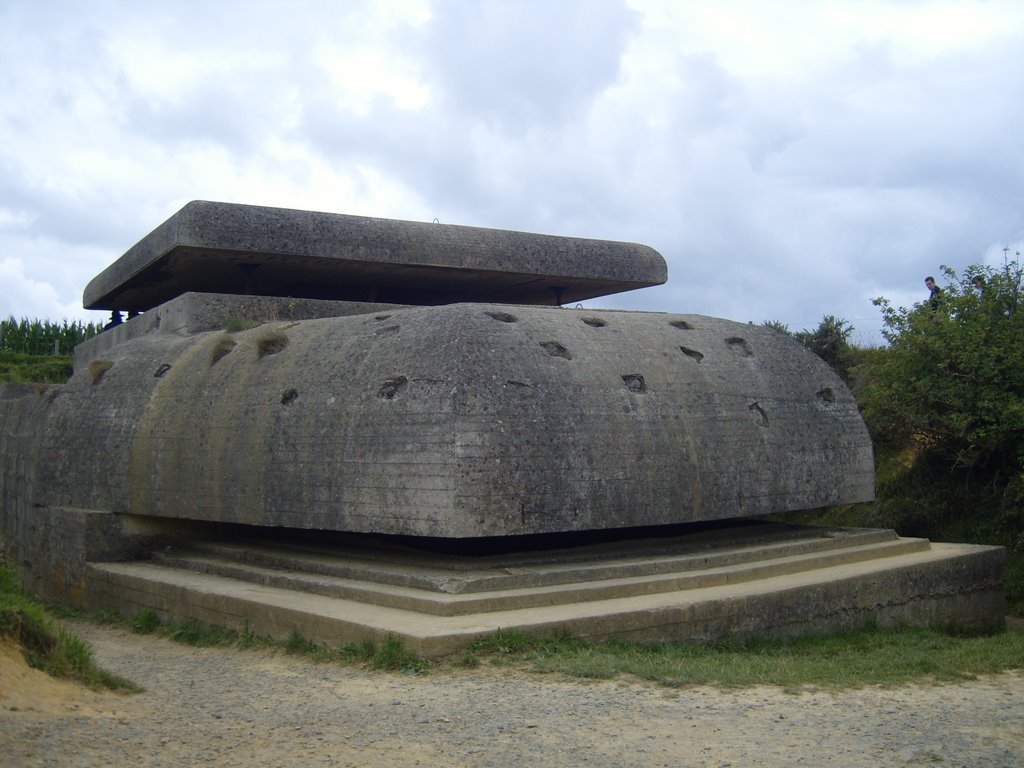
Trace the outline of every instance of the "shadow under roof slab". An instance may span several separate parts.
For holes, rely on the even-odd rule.
[[[89,283],[83,295],[85,308],[144,311],[190,291],[335,300],[348,300],[430,305],[472,301],[546,305],[565,304],[663,283],[668,279],[665,261],[657,251],[644,245],[443,224],[403,221],[308,211],[193,200],[149,234]]]

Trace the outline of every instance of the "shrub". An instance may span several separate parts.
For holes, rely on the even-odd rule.
[[[857,394],[879,458],[879,517],[887,517],[902,534],[951,537],[1022,548],[1024,529],[1024,313],[1021,309],[1022,270],[1017,262],[1007,262],[1002,269],[973,266],[960,275],[943,266],[946,280],[937,309],[927,303],[895,309],[884,297],[874,301],[882,310],[887,348],[867,358],[854,377]],[[980,292],[972,287],[972,278],[981,275],[985,286]]]
[[[952,469],[991,468],[1014,475],[1021,472],[1024,448],[1024,313],[1016,311],[1021,284],[1021,271],[1015,264],[1003,273],[975,266],[965,272],[965,280],[978,273],[987,275],[984,294],[963,290],[963,280],[957,280],[953,272],[943,267],[948,279],[937,311],[926,305],[895,309],[883,298],[874,302],[883,309],[884,334],[890,349],[872,368],[870,386],[860,393],[866,416],[878,438],[891,442],[913,441],[925,452],[942,456]]]

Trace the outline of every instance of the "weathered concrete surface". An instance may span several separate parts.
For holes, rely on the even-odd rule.
[[[560,589],[566,585],[602,581],[603,597],[628,595],[633,579],[646,579],[647,591],[661,579],[718,568],[721,574],[756,561],[799,559],[827,554],[834,565],[851,555],[861,558],[887,556],[895,545],[902,552],[928,548],[927,539],[900,539],[892,530],[797,526],[774,522],[738,520],[716,525],[658,527],[605,534],[546,536],[526,547],[522,541],[493,550],[493,539],[466,552],[453,552],[434,541],[350,534],[339,536],[293,532],[284,536],[251,528],[239,529],[234,537],[215,541],[198,538],[184,546],[165,549],[153,556],[160,563],[229,575],[224,568],[259,571],[259,577],[236,573],[239,578],[266,583],[266,573],[275,573],[275,578],[324,577],[322,584],[303,587],[307,592],[326,587],[324,594],[343,596],[345,584],[358,583],[364,592],[375,584],[408,589],[426,597],[453,598],[455,603],[486,593],[501,595],[501,605],[523,590]],[[607,585],[628,590],[608,593]]]
[[[182,536],[195,539],[196,525],[175,523],[172,531],[165,521],[156,520],[132,522],[103,510],[51,507],[39,504],[36,492],[37,467],[48,459],[40,451],[44,443],[45,418],[54,398],[60,395],[62,389],[45,385],[0,384],[0,539],[0,543],[19,565],[29,589],[46,599],[80,605],[84,602],[86,562],[91,559],[127,559],[142,556],[155,541],[179,542]],[[82,441],[68,440],[86,455],[91,454],[86,435]]]
[[[85,308],[146,311],[181,294],[192,291],[432,305],[466,301],[489,301],[528,304],[562,304],[663,283],[668,272],[662,255],[644,245],[499,230],[193,200],[90,282],[84,293]]]
[[[780,556],[770,548],[760,550],[762,557],[728,565],[717,564],[713,547],[709,564],[693,573],[694,583],[675,589],[635,590],[624,597],[611,588],[603,595],[580,599],[567,584],[557,596],[539,585],[520,589],[516,608],[498,592],[477,594],[475,610],[453,613],[424,612],[408,605],[408,588],[376,583],[380,592],[394,592],[394,599],[367,603],[356,590],[341,598],[286,588],[255,573],[251,579],[235,578],[146,562],[90,565],[90,595],[95,607],[115,608],[127,616],[154,609],[163,619],[192,620],[285,638],[297,631],[307,639],[333,646],[396,635],[411,649],[434,656],[457,652],[473,639],[510,629],[547,634],[566,632],[588,639],[628,638],[641,641],[708,640],[724,637],[785,636],[858,628],[874,622],[882,626],[959,624],[983,629],[1001,626],[1005,607],[1001,583],[1005,550],[999,547],[926,543],[922,546],[896,548],[875,557],[843,557],[843,547],[810,559]],[[602,569],[587,571],[584,560],[575,564],[578,590],[602,591]],[[642,566],[646,555],[630,551],[631,542],[622,542],[621,559]],[[392,568],[415,572],[418,566],[405,560],[398,550]],[[745,541],[741,532],[720,547],[742,549]],[[282,578],[299,568],[277,570]],[[650,574],[636,578],[640,582],[654,578]]]
[[[201,332],[224,330],[233,320],[256,324],[277,321],[290,321],[385,312],[402,309],[405,305],[263,296],[241,296],[230,294],[198,293],[186,293],[87,340],[79,344],[74,351],[74,369],[79,370],[91,360],[101,356],[118,344],[153,333],[167,333],[185,336]]]
[[[899,540],[795,551],[747,538],[746,553],[699,554],[703,572],[677,572],[672,557],[615,564],[590,563],[581,546],[560,563],[526,573],[513,565],[474,584],[427,594],[413,584],[369,584],[191,556],[178,558],[203,572],[134,561],[171,546],[261,530],[281,539],[302,533],[338,541],[332,532],[433,537],[437,562],[451,562],[449,552],[510,539],[525,548],[539,536],[623,533],[638,526],[709,522],[871,499],[875,491],[872,446],[853,398],[833,371],[794,339],[770,329],[699,316],[543,308],[665,281],[667,268],[659,253],[639,245],[194,201],[148,236],[85,288],[88,307],[147,311],[77,350],[74,379],[63,387],[0,386],[0,532],[36,592],[52,601],[131,611],[155,609],[167,616],[334,642],[397,634],[421,652],[441,652],[500,627],[572,631],[587,637],[706,638],[730,634],[786,634],[879,623],[954,621],[987,626],[1002,618],[1002,550]],[[437,570],[398,558],[402,579],[437,578]],[[231,317],[265,324],[233,334],[223,329]]]
[[[854,400],[833,371],[798,342],[772,330],[699,316],[465,304],[268,325],[235,334],[149,335],[114,347],[36,405],[40,432],[32,450],[48,459],[35,464],[30,504],[251,525],[457,538],[607,529],[732,518],[871,499],[874,491],[872,446]]]
[[[632,597],[705,588],[834,566],[928,551],[928,540],[897,537],[892,531],[817,529],[814,537],[786,539],[791,527],[777,524],[763,527],[780,529],[776,537],[754,537],[747,529],[724,527],[714,543],[688,552],[671,533],[653,542],[624,537],[616,542],[615,554],[595,552],[592,546],[581,546],[552,553],[530,551],[492,558],[474,558],[434,552],[420,559],[399,548],[360,556],[325,548],[309,557],[304,549],[245,542],[189,542],[180,547],[168,546],[153,554],[153,570],[181,569],[292,590],[442,616],[454,616]],[[381,554],[389,555],[387,560],[372,560]]]

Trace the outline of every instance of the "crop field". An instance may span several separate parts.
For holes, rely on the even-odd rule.
[[[59,356],[70,355],[77,344],[98,334],[102,329],[99,324],[65,320],[59,323],[55,322],[23,319],[19,320],[12,317],[0,322],[0,351],[31,355]]]

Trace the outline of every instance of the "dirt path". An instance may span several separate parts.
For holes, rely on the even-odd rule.
[[[320,665],[276,653],[193,648],[116,629],[76,623],[74,630],[93,645],[99,664],[146,687],[146,693],[132,696],[93,693],[54,681],[24,667],[16,656],[0,654],[0,766],[524,766],[821,766],[1019,766],[1024,764],[1024,673],[1009,673],[965,684],[790,695],[768,687],[725,692],[706,688],[673,690],[625,681],[582,682],[485,668],[415,677]]]

